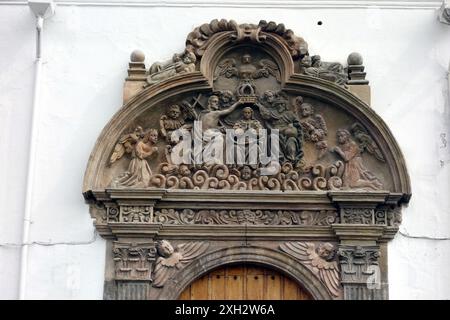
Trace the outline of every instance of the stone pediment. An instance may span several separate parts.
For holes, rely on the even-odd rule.
[[[133,51],[124,88],[124,104],[103,130],[90,157],[84,180],[83,193],[91,208],[96,227],[104,238],[120,241],[138,237],[152,253],[152,261],[156,259],[155,243],[148,245],[156,237],[202,241],[206,239],[237,239],[245,233],[246,239],[280,241],[312,239],[327,241],[373,241],[374,245],[394,237],[401,219],[400,206],[409,201],[411,192],[405,163],[399,147],[387,126],[369,105],[370,93],[361,55],[351,52],[346,64],[322,61],[320,56],[309,51],[306,41],[281,24],[262,21],[258,24],[238,24],[231,20],[214,20],[195,29],[187,37],[185,50],[164,62],[156,62],[146,67],[144,53]],[[281,248],[315,248],[314,243],[297,245],[293,244]],[[342,297],[335,284],[333,288],[334,297]],[[117,244],[118,252],[130,246]],[[202,246],[201,254],[211,249]],[[121,281],[128,278],[119,272]]]

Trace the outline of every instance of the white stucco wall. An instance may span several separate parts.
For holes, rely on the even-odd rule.
[[[450,151],[447,142],[450,134],[447,72],[450,60],[450,26],[438,23],[434,6],[425,1],[424,7],[396,8],[390,7],[346,8],[341,5],[337,8],[289,7],[279,8],[238,7],[226,6],[219,9],[212,6],[151,6],[59,5],[55,16],[45,22],[43,81],[37,141],[36,173],[33,177],[31,240],[50,244],[32,245],[29,254],[26,297],[40,299],[102,299],[105,241],[94,237],[94,228],[81,194],[82,179],[90,152],[100,131],[121,105],[122,88],[130,52],[137,47],[146,53],[146,63],[170,58],[172,54],[183,50],[186,35],[195,27],[216,17],[256,23],[261,19],[282,22],[309,43],[311,54],[320,54],[325,61],[345,62],[348,54],[354,50],[362,53],[372,89],[372,105],[390,127],[403,151],[411,178],[413,194],[409,207],[405,209],[401,232],[416,236],[450,237],[450,220],[449,180]],[[21,242],[30,133],[35,44],[34,17],[25,3],[0,3],[0,201],[2,208],[0,215],[0,299],[14,299],[18,297],[20,247],[13,245]],[[394,299],[450,299],[450,276],[447,271],[450,260],[450,241],[411,239],[398,234],[389,245],[390,296]]]

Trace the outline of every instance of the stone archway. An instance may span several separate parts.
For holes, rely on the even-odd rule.
[[[177,299],[180,295],[193,281],[219,267],[236,264],[246,263],[253,264],[272,269],[286,275],[295,281],[299,285],[303,287],[307,293],[311,295],[313,299],[323,300],[324,299],[333,299],[326,287],[311,270],[286,254],[268,248],[249,246],[251,247],[239,247],[227,248],[209,253],[201,257],[181,271],[173,278],[167,281],[157,299]]]
[[[197,279],[186,287],[177,300],[311,300],[312,298],[308,292],[296,282],[287,276],[275,270],[259,265],[245,263],[238,264],[226,265],[213,270]]]
[[[173,56],[172,61],[153,64],[147,71],[142,52],[133,52],[124,89],[124,105],[103,129],[91,154],[83,183],[83,192],[100,235],[108,240],[105,274],[105,299],[176,299],[185,287],[205,273],[223,265],[248,262],[270,267],[296,280],[316,299],[388,299],[387,268],[387,242],[394,237],[401,222],[401,208],[411,197],[410,182],[400,147],[387,126],[368,104],[369,88],[361,56],[353,53],[348,57],[348,66],[333,62],[322,62],[319,55],[310,56],[306,42],[282,24],[262,21],[258,24],[238,24],[232,20],[214,20],[197,28],[187,36],[185,52]],[[279,133],[279,158],[268,162],[251,163],[191,160],[208,149],[208,143],[214,140],[222,147],[226,130],[234,135],[257,131],[258,151],[265,131]],[[171,135],[177,130],[192,133],[199,122],[203,123],[199,150],[188,150],[188,157],[180,163],[173,161],[182,140]],[[245,138],[228,145],[232,149],[251,143]],[[249,151],[239,150],[243,159],[250,158]],[[366,286],[369,281],[376,281],[376,286]]]

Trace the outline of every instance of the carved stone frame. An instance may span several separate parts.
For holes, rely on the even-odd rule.
[[[411,194],[408,174],[400,149],[386,124],[366,103],[343,87],[329,81],[296,73],[298,57],[284,36],[273,32],[249,29],[240,26],[232,30],[219,31],[211,35],[201,54],[195,51],[199,56],[198,71],[177,75],[139,91],[124,104],[102,131],[91,154],[84,179],[83,192],[98,232],[107,242],[104,299],[175,299],[189,283],[216,267],[223,265],[247,262],[263,265],[280,271],[293,278],[316,299],[388,299],[387,266],[387,242],[396,235],[400,221],[401,206],[409,201]],[[282,91],[318,99],[344,111],[359,121],[369,132],[385,157],[393,185],[390,191],[294,191],[290,192],[248,191],[171,190],[154,188],[138,189],[117,189],[104,186],[102,169],[107,165],[112,148],[126,127],[137,117],[156,104],[173,97],[191,92],[211,92],[213,73],[211,66],[215,66],[224,52],[241,44],[258,47],[272,56],[280,65]],[[288,242],[299,242],[316,246],[328,242],[338,248],[340,270],[339,293],[334,295],[315,269],[306,262],[280,250],[280,245]],[[169,210],[179,217],[186,208],[195,213],[204,210],[239,210],[252,215],[258,210],[275,216],[287,210],[296,222],[270,225],[243,219],[231,224],[176,222],[164,223],[157,220],[163,210]],[[204,251],[187,264],[174,271],[162,287],[152,286],[152,276],[158,256],[157,240],[167,240],[174,244],[206,243]],[[319,215],[329,211],[334,218],[319,221]],[[261,43],[256,36],[245,36],[247,31],[265,37]],[[311,220],[298,218],[305,212],[309,212]],[[380,281],[371,286],[374,277]],[[239,41],[229,40],[237,35]],[[130,212],[135,218],[129,219]]]

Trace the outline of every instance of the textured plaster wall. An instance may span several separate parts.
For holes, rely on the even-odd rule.
[[[450,204],[448,199],[450,175],[448,82],[446,77],[450,58],[450,27],[437,22],[435,11],[430,9],[289,9],[164,7],[59,6],[54,17],[45,22],[44,50],[45,54],[42,78],[42,105],[39,117],[36,172],[33,179],[31,241],[65,244],[31,246],[27,279],[26,297],[41,299],[102,299],[105,243],[101,238],[94,239],[94,229],[81,193],[82,178],[90,152],[100,131],[121,105],[121,92],[130,52],[137,47],[146,53],[147,61],[165,60],[183,49],[185,37],[196,26],[216,18],[235,19],[239,22],[257,22],[261,19],[283,22],[309,43],[311,53],[321,55],[324,60],[345,62],[347,55],[354,50],[362,53],[372,88],[373,107],[389,125],[404,152],[412,182],[413,198],[405,211],[401,232],[432,237],[450,237]],[[0,215],[0,299],[15,299],[18,295],[20,248],[10,245],[21,241],[30,132],[35,41],[34,18],[26,5],[0,5],[0,197],[2,208]],[[447,270],[450,260],[450,241],[412,239],[399,235],[389,244],[390,294],[392,299],[450,299],[450,276]]]

